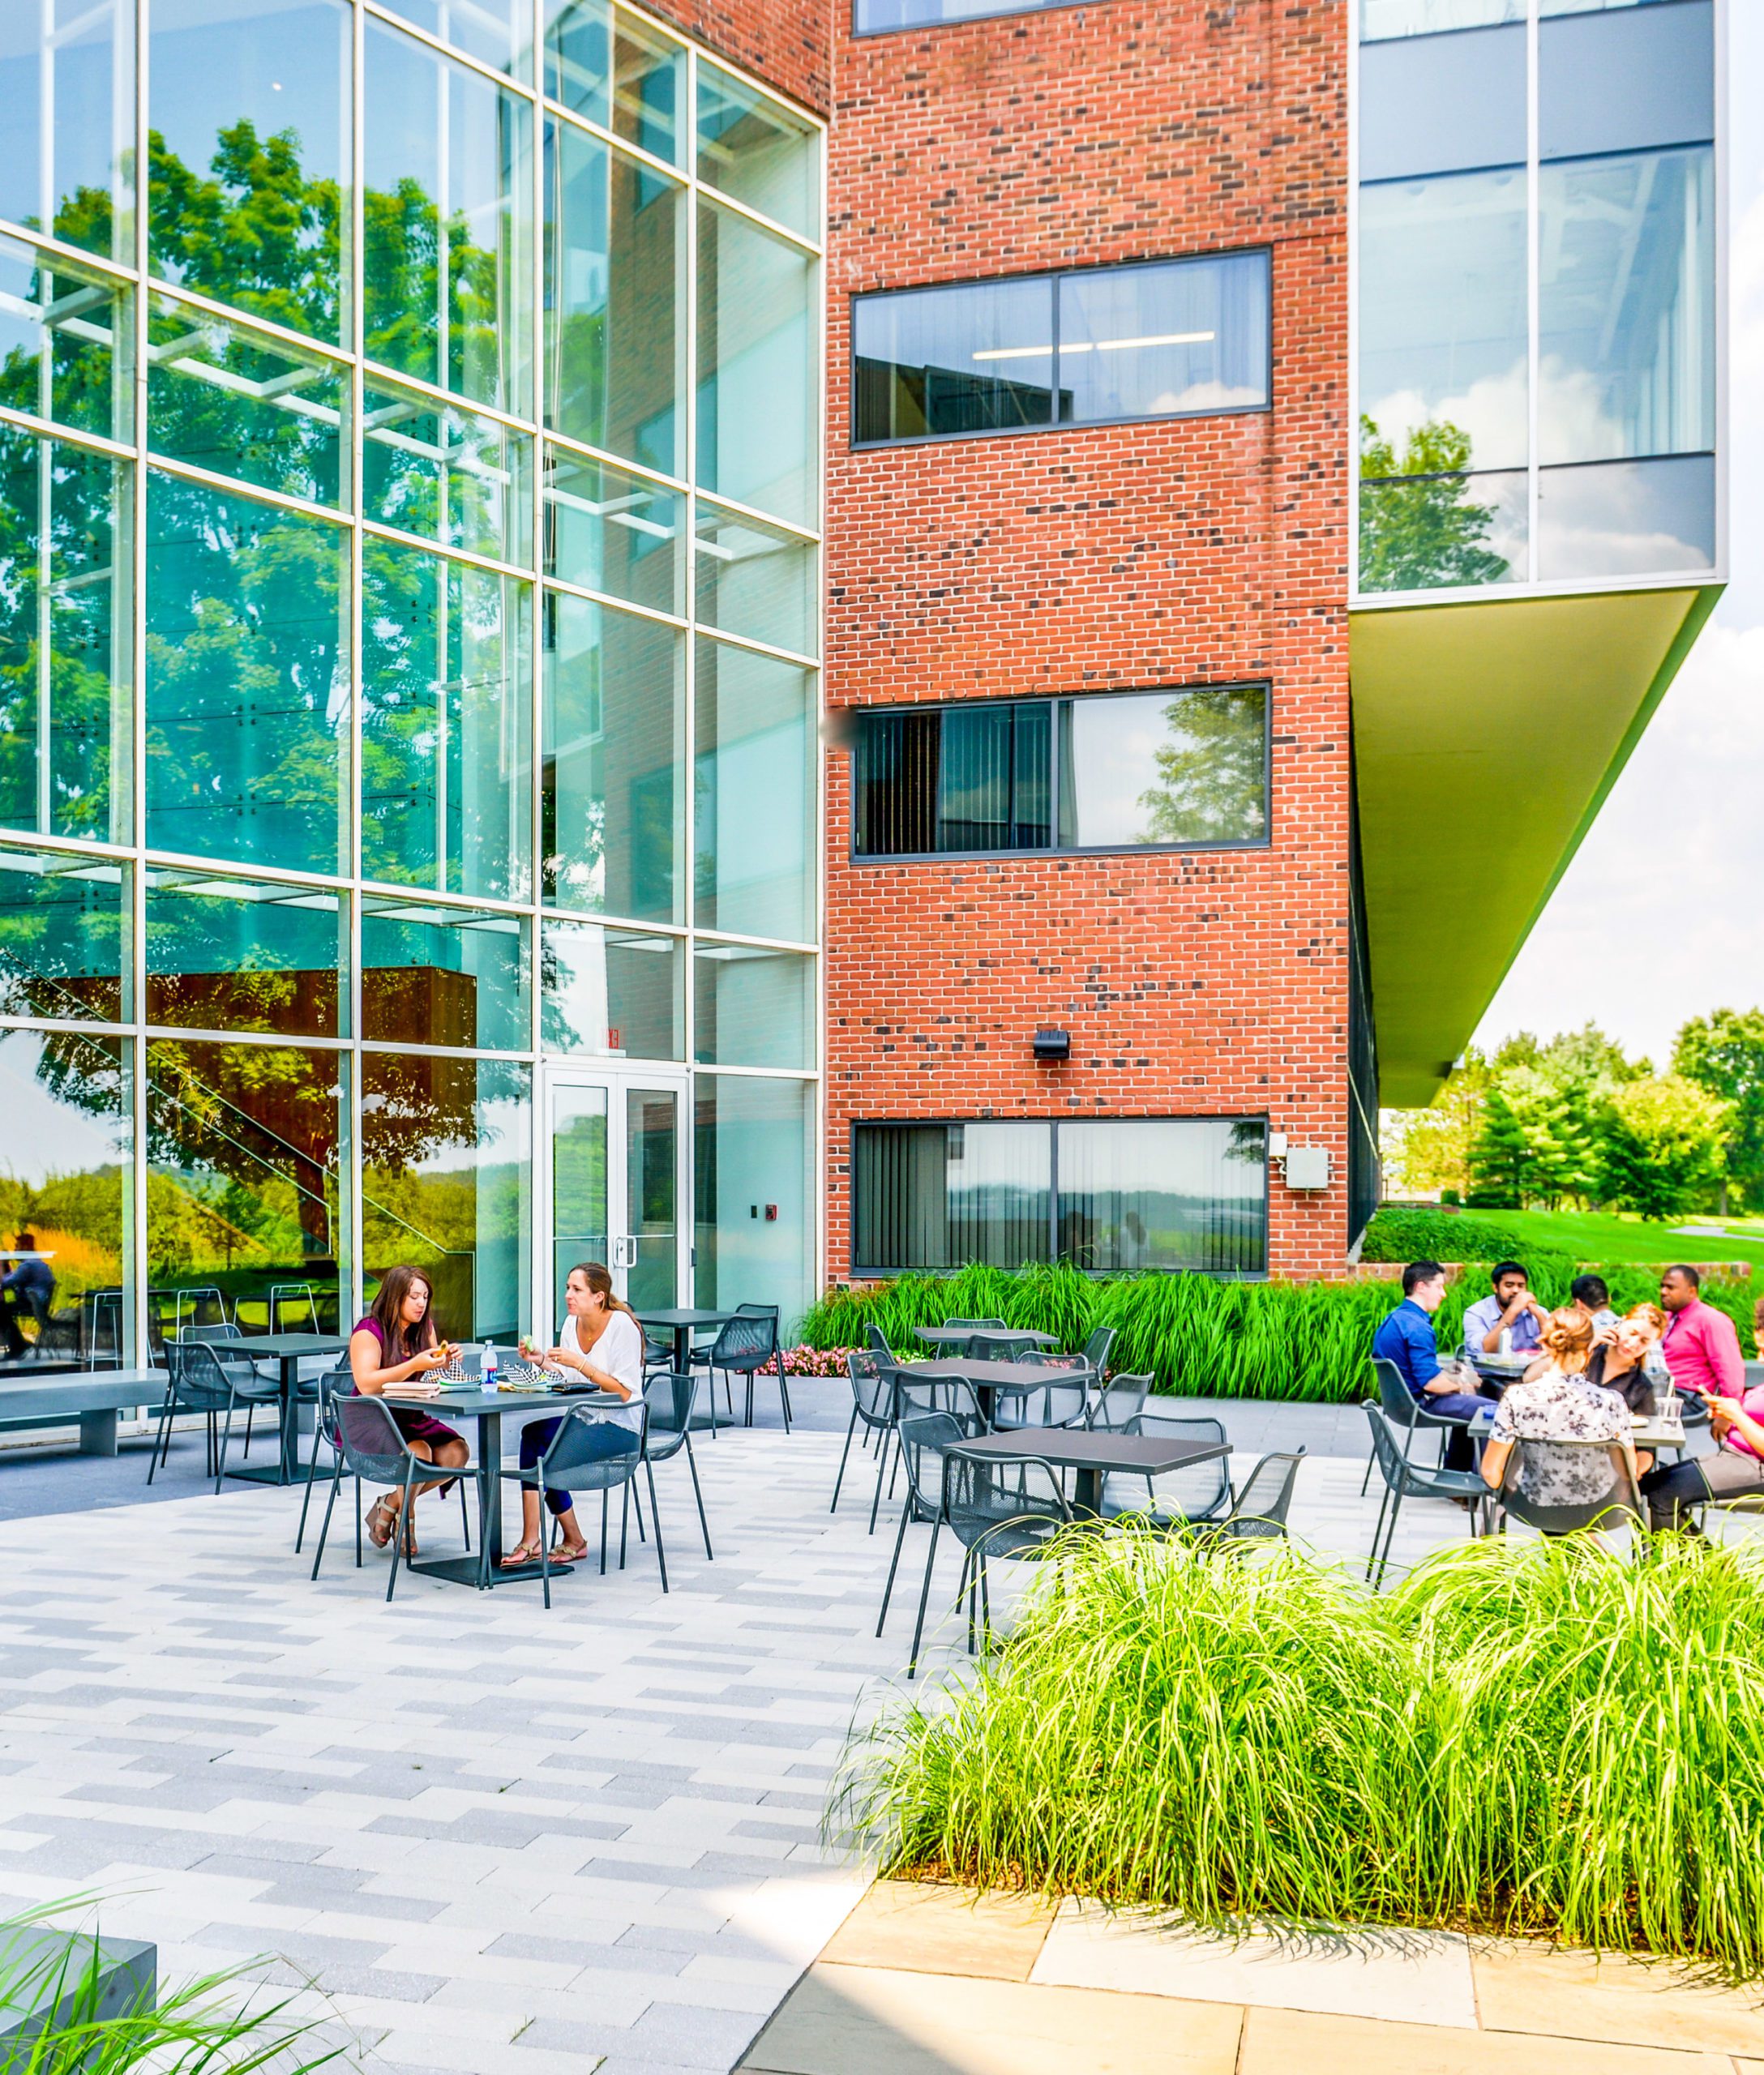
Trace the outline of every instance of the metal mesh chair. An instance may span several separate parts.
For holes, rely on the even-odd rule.
[[[1102,1512],[1104,1518],[1143,1515],[1155,1526],[1168,1529],[1220,1521],[1232,1503],[1227,1457],[1222,1457],[1154,1474],[1112,1470],[1103,1480]],[[1175,1418],[1140,1413],[1128,1418],[1122,1430],[1125,1434],[1223,1446],[1227,1438],[1223,1423],[1214,1417]]]
[[[1511,1517],[1552,1537],[1585,1530],[1609,1531],[1626,1524],[1641,1529],[1648,1519],[1638,1486],[1632,1451],[1621,1441],[1521,1439],[1509,1452],[1504,1467],[1499,1495],[1501,1531]],[[1532,1496],[1526,1488],[1528,1482],[1549,1474],[1576,1489],[1574,1498],[1548,1504]]]
[[[1033,1336],[1024,1333],[1013,1333],[1007,1328],[994,1332],[975,1332],[970,1338],[965,1352],[969,1358],[983,1361],[1013,1362],[1038,1358],[1038,1352]]]
[[[643,1447],[649,1464],[668,1461],[683,1450],[687,1457],[704,1538],[707,1560],[713,1560],[713,1551],[691,1440],[690,1417],[696,1387],[696,1379],[690,1374],[672,1372],[646,1377],[644,1394],[647,1412]],[[637,1512],[640,1535],[642,1531],[640,1505]]]
[[[1091,1407],[1088,1373],[1073,1371],[1061,1357],[1045,1358],[1031,1351],[1017,1358],[1028,1380],[1021,1388],[996,1386],[991,1423],[1000,1431],[1084,1426]]]
[[[1464,1420],[1432,1414],[1415,1399],[1395,1363],[1385,1358],[1372,1357],[1371,1362],[1381,1408],[1394,1425],[1403,1431],[1402,1452],[1408,1456],[1415,1432],[1424,1429],[1439,1430],[1441,1463],[1449,1433],[1464,1426]],[[1362,1486],[1362,1497],[1366,1494],[1377,1453],[1376,1446],[1368,1458]]]
[[[780,1387],[781,1408],[786,1435],[790,1431],[791,1415],[787,1380],[785,1375],[779,1338],[779,1312],[777,1306],[741,1305],[735,1317],[725,1323],[703,1358],[713,1375],[721,1371],[725,1382],[726,1400],[733,1418],[729,1379],[733,1374],[746,1377],[745,1425],[751,1427],[755,1376],[774,1366]]]
[[[906,1401],[903,1391],[897,1401],[897,1418],[893,1435],[900,1461],[907,1470],[908,1485],[880,1611],[876,1635],[882,1635],[908,1524],[929,1525],[936,1521],[942,1506],[942,1461],[948,1449],[976,1436],[984,1423],[970,1423],[970,1417]]]
[[[220,1350],[206,1342],[181,1341],[167,1346],[168,1380],[165,1397],[158,1413],[159,1426],[150,1452],[148,1483],[152,1484],[156,1468],[164,1465],[168,1457],[172,1418],[179,1411],[205,1414],[208,1447],[206,1474],[212,1474],[217,1495],[225,1474],[234,1410],[239,1404],[273,1401],[276,1388],[257,1383],[250,1364],[223,1361]]]
[[[337,1391],[328,1397],[329,1435],[336,1454],[332,1479],[310,1577],[316,1581],[341,1480],[345,1470],[361,1483],[400,1489],[402,1495],[385,1598],[392,1598],[400,1564],[408,1543],[416,1487],[436,1479],[482,1482],[483,1470],[477,1463],[445,1467],[416,1454],[398,1427],[392,1408],[380,1396]],[[480,1546],[479,1585],[487,1585],[485,1549]],[[356,1561],[362,1562],[358,1528]]]
[[[1299,1467],[1307,1452],[1303,1447],[1291,1452],[1271,1452],[1260,1459],[1235,1495],[1228,1515],[1202,1532],[1202,1547],[1231,1546],[1260,1541],[1283,1539],[1287,1534],[1287,1521]]]
[[[1086,1423],[1093,1431],[1124,1432],[1132,1431],[1131,1422],[1142,1413],[1154,1380],[1150,1373],[1142,1375],[1118,1375],[1093,1397]]]
[[[627,1512],[632,1488],[640,1466],[647,1473],[656,1551],[663,1594],[669,1590],[651,1460],[645,1448],[648,1410],[646,1397],[643,1420],[636,1448],[610,1456],[598,1452],[598,1429],[603,1423],[589,1407],[578,1405],[567,1408],[539,1461],[530,1468],[506,1467],[501,1471],[503,1480],[540,1491],[567,1487],[573,1491],[599,1490],[602,1498],[600,1571],[604,1577],[606,1570],[609,1501],[611,1490],[623,1487]],[[548,1535],[541,1535],[540,1542],[543,1604],[550,1607],[550,1569]],[[622,1518],[620,1567],[623,1567],[626,1533]]]
[[[1470,1503],[1471,1533],[1475,1534],[1479,1508],[1490,1495],[1479,1474],[1440,1469],[1424,1469],[1410,1461],[1403,1448],[1408,1432],[1397,1425],[1379,1404],[1368,1399],[1363,1403],[1371,1430],[1374,1459],[1386,1484],[1367,1565],[1367,1576],[1375,1585],[1381,1583],[1389,1559],[1402,1501],[1405,1496],[1468,1500]]]
[[[246,1418],[242,1457],[248,1461],[255,1408],[270,1400],[280,1400],[280,1373],[276,1364],[261,1362],[251,1355],[242,1329],[236,1322],[208,1325],[184,1325],[176,1336],[181,1343],[204,1343],[215,1346],[225,1367],[240,1368],[242,1375],[240,1397],[246,1405]]]
[[[991,1619],[986,1565],[991,1558],[1036,1561],[1049,1554],[1055,1538],[1073,1518],[1055,1469],[1041,1459],[1025,1457],[1011,1462],[1014,1487],[1008,1491],[999,1482],[996,1460],[965,1454],[948,1415],[931,1415],[928,1420],[902,1420],[902,1441],[918,1504],[928,1504],[930,1493],[919,1478],[934,1455],[938,1461],[939,1504],[931,1517],[932,1528],[907,1675],[915,1677],[940,1537],[945,1525],[954,1534],[965,1551],[955,1604],[967,1598],[969,1650],[974,1649],[977,1611],[983,1632],[990,1636]]]
[[[854,1403],[828,1512],[835,1512],[854,1435],[861,1420],[868,1435],[877,1435],[880,1451],[893,1423],[895,1414],[895,1371],[892,1362],[885,1367],[878,1356],[870,1350],[853,1350],[846,1358]],[[869,1531],[873,1533],[880,1500],[883,1478],[881,1458],[879,1453],[876,1493],[872,1505]]]

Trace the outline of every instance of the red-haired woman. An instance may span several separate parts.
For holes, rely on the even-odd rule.
[[[356,1392],[366,1395],[382,1395],[387,1388],[446,1365],[453,1350],[439,1337],[432,1311],[430,1285],[419,1269],[402,1264],[385,1271],[372,1308],[353,1330],[348,1351]],[[468,1461],[468,1445],[456,1431],[418,1408],[390,1407],[400,1433],[415,1453],[443,1468],[458,1468]],[[366,1523],[375,1547],[386,1547],[398,1525],[403,1499],[396,1490],[380,1498],[369,1512]],[[439,1479],[412,1488],[413,1498],[448,1481]],[[413,1530],[407,1530],[407,1552],[417,1555]]]

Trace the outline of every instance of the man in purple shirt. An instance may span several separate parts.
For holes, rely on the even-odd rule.
[[[1701,1299],[1699,1273],[1689,1264],[1675,1264],[1663,1271],[1659,1299],[1668,1320],[1661,1349],[1674,1385],[1685,1393],[1705,1392],[1738,1399],[1745,1391],[1745,1371],[1736,1328],[1730,1317]]]

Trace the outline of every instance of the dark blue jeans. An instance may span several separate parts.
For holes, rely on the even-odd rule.
[[[637,1452],[638,1436],[625,1427],[603,1420],[593,1423],[585,1439],[589,1461]],[[520,1431],[520,1465],[524,1470],[535,1469],[562,1424],[561,1418],[550,1418],[531,1423]],[[544,1492],[545,1503],[554,1516],[572,1511],[574,1500],[567,1491],[547,1487]]]
[[[1491,1401],[1491,1396],[1457,1392],[1418,1397],[1417,1403],[1420,1410],[1443,1418],[1467,1421]],[[1468,1470],[1475,1468],[1475,1448],[1466,1432],[1461,1427],[1447,1436],[1445,1464],[1447,1468]]]

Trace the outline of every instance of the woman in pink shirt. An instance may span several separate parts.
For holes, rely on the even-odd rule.
[[[1640,1479],[1640,1488],[1649,1504],[1653,1528],[1695,1530],[1686,1514],[1708,1501],[1753,1494],[1764,1497],[1764,1385],[1758,1385],[1737,1397],[1713,1392],[1702,1393],[1718,1447],[1715,1454],[1656,1467]]]

